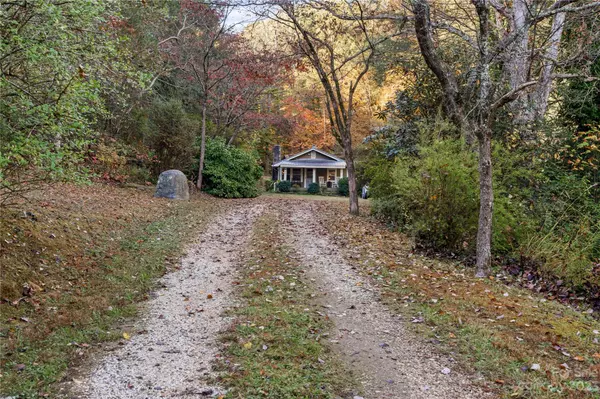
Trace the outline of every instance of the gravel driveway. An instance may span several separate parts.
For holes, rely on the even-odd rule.
[[[211,363],[218,354],[217,340],[219,332],[228,327],[230,321],[222,313],[235,302],[232,292],[237,257],[249,234],[254,219],[262,210],[262,206],[254,204],[243,207],[237,206],[217,219],[189,250],[188,254],[181,260],[181,269],[164,276],[159,283],[164,287],[155,293],[154,298],[146,304],[147,309],[128,340],[115,351],[104,357],[94,369],[87,380],[76,385],[74,391],[79,391],[77,398],[102,399],[131,399],[176,398],[186,399],[217,396],[224,390],[219,387],[210,386],[209,380],[215,375],[211,370]]]
[[[224,314],[225,310],[238,302],[233,289],[237,268],[242,267],[239,257],[246,246],[255,218],[273,207],[281,207],[285,216],[282,226],[289,246],[294,247],[307,274],[307,281],[315,291],[315,296],[334,325],[329,344],[359,380],[357,384],[364,388],[364,399],[460,399],[491,398],[492,394],[482,390],[479,377],[463,374],[452,358],[439,355],[434,347],[405,328],[405,321],[381,304],[376,288],[345,261],[324,229],[318,225],[314,204],[310,200],[274,201],[264,199],[236,206],[216,219],[181,261],[181,268],[166,275],[161,281],[163,288],[146,304],[147,308],[125,344],[103,356],[86,379],[75,384],[70,398],[109,399],[199,398],[220,396],[227,388],[212,386],[210,382],[215,376],[210,365],[219,354],[217,341],[219,333],[227,329],[231,322]]]
[[[407,330],[404,325],[406,321],[389,311],[379,300],[379,295],[375,288],[353,268],[345,262],[338,249],[329,239],[325,230],[317,224],[318,216],[311,202],[297,201],[287,207],[286,212],[289,223],[286,228],[289,245],[293,246],[299,254],[308,275],[312,279],[316,294],[327,315],[334,323],[334,330],[330,334],[332,347],[338,352],[351,370],[355,371],[365,392],[364,399],[464,399],[489,398],[494,396],[484,391],[475,384],[479,378],[461,373],[452,358],[438,355],[434,347],[423,342],[422,338]]]

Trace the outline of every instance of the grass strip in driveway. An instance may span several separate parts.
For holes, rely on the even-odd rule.
[[[222,364],[225,369],[221,384],[231,389],[227,396],[231,398],[324,398],[345,397],[354,388],[350,375],[323,342],[328,336],[328,320],[320,314],[312,299],[312,290],[303,279],[301,265],[294,258],[291,249],[283,245],[276,218],[272,214],[257,219],[242,272],[240,288],[243,303],[232,311],[235,321],[231,328],[223,337],[226,355]]]

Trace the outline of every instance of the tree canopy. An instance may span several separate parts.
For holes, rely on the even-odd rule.
[[[377,213],[437,246],[446,241],[453,251],[476,252],[479,275],[487,274],[498,251],[525,251],[520,244],[547,228],[549,214],[558,215],[544,199],[544,190],[555,192],[554,198],[571,198],[571,188],[562,184],[579,187],[592,205],[598,201],[599,61],[598,1],[483,0],[446,2],[418,0],[396,2],[307,0],[300,2],[278,0],[207,3],[195,0],[80,2],[17,0],[1,4],[0,113],[0,203],[7,205],[39,184],[61,180],[94,178],[112,181],[152,181],[161,170],[177,167],[202,189],[209,189],[202,180],[207,142],[239,148],[270,174],[271,148],[280,143],[285,156],[314,145],[343,156],[347,161],[351,213],[358,213],[357,193],[362,185],[372,184]],[[445,238],[423,233],[427,228],[442,231],[457,225],[449,208],[431,203],[443,199],[448,206],[473,183],[477,185],[478,226],[465,226],[464,232],[446,231]],[[587,207],[583,218],[590,249],[597,247],[596,207]],[[438,209],[436,218],[447,211],[445,223],[428,226],[425,209]],[[254,15],[250,22],[232,23],[232,11],[241,8]],[[415,189],[403,190],[397,178],[407,173]],[[455,156],[454,163],[437,163],[430,159],[439,149],[441,158]]]

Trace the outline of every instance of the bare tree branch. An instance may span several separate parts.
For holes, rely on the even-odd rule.
[[[512,90],[505,94],[497,100],[491,105],[491,110],[496,110],[509,103],[517,99],[525,89],[526,89],[539,83],[536,79],[535,81],[531,81],[527,82]]]
[[[184,18],[182,22],[182,27],[180,28],[175,36],[172,36],[158,42],[158,46],[160,46],[163,44],[172,40],[176,40],[175,41],[179,40],[181,34],[186,30],[191,28],[195,26],[195,24],[193,23],[189,25],[186,25],[187,19],[187,15],[184,15]]]
[[[479,48],[478,47],[474,39],[470,36],[461,30],[448,24],[440,22],[432,22],[431,24],[433,28],[444,30],[455,35],[459,37],[469,44],[469,45],[475,49]]]
[[[560,3],[572,4],[572,2],[565,1],[565,2],[558,1],[549,9],[534,16],[529,22],[532,24],[559,13],[572,13],[584,11],[596,8],[600,8],[600,2],[593,2],[580,6],[573,6],[573,7],[562,5],[561,7]]]

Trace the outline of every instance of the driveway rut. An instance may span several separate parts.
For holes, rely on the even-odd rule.
[[[481,378],[461,373],[452,358],[439,355],[434,348],[407,330],[400,316],[393,314],[380,302],[377,290],[352,267],[345,262],[339,251],[316,221],[319,217],[310,201],[297,201],[286,205],[287,224],[285,229],[289,244],[295,248],[317,292],[317,296],[325,311],[334,324],[334,330],[330,332],[331,344],[348,366],[356,375],[364,389],[366,399],[474,399],[494,397],[491,393],[484,391],[477,383]]]
[[[164,288],[160,289],[148,303],[142,319],[136,322],[137,329],[131,333],[131,339],[112,353],[102,359],[85,382],[81,383],[78,390],[80,398],[99,399],[203,398],[219,395],[223,389],[209,385],[209,379],[214,376],[210,365],[218,354],[217,340],[219,332],[228,327],[230,320],[222,315],[225,309],[235,304],[232,287],[239,250],[243,248],[256,216],[262,212],[263,207],[255,203],[247,203],[242,206],[236,206],[216,219],[182,260],[180,269],[164,276],[160,282]]]

